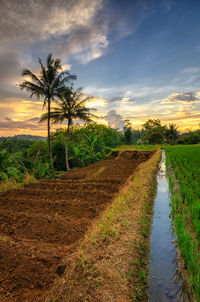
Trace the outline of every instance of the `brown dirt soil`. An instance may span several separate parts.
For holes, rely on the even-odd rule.
[[[78,245],[79,241],[94,221],[113,199],[115,195],[133,173],[137,166],[151,157],[154,151],[127,151],[121,152],[115,151],[106,159],[85,168],[73,170],[63,175],[58,179],[54,180],[44,180],[39,182],[26,185],[21,189],[12,190],[8,192],[0,193],[0,302],[27,301],[42,301],[40,297],[48,290],[58,276],[62,259],[73,252]]]
[[[67,268],[61,279],[58,278],[46,295],[44,297],[44,302],[124,302],[139,301],[144,302],[148,301],[148,284],[149,242],[149,238],[155,190],[155,177],[162,150],[157,149],[153,155],[146,161],[140,164],[134,171],[132,175],[106,208],[99,219],[94,222],[80,242],[79,248],[63,259],[63,264]]]

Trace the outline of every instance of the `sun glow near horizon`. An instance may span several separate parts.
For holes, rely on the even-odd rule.
[[[128,118],[132,124],[134,130],[138,130],[142,129],[142,125],[149,119],[160,119],[162,124],[168,125],[172,123],[178,125],[178,130],[182,132],[187,131],[194,131],[199,129],[200,119],[200,114],[198,108],[198,104],[194,105],[186,104],[181,105],[173,104],[158,104],[152,108],[152,105],[131,105],[127,102],[118,103],[118,109],[109,111],[110,107],[109,100],[95,97],[86,103],[86,107],[98,109],[94,113],[98,117],[93,121],[109,126],[118,128],[118,122],[121,122],[121,130],[123,130],[123,121]],[[38,101],[29,99],[9,98],[6,103],[0,103],[0,110],[2,114],[5,113],[1,118],[0,125],[0,136],[12,136],[18,134],[29,134],[46,136],[46,122],[38,123],[39,119],[43,112],[43,100]],[[52,125],[52,130],[63,127],[65,127],[65,124],[61,124],[57,125]]]
[[[85,105],[87,108],[91,108],[102,107],[106,106],[105,101],[104,99],[103,99],[92,97],[91,100],[87,101]]]

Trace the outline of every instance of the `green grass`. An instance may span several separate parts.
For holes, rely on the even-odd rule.
[[[121,145],[117,147],[112,149],[114,151],[132,151],[136,150],[141,151],[149,151],[157,149],[161,147],[160,145]]]
[[[200,302],[200,255],[199,251],[200,237],[200,155],[200,145],[184,145],[180,146],[165,146],[164,148],[166,152],[167,160],[167,165],[169,168],[169,162],[171,163],[174,175],[169,173],[169,183],[172,194],[172,213],[174,224],[178,239],[179,246],[186,266],[190,274],[190,280],[194,290],[197,301]],[[179,188],[175,187],[174,177],[179,183]]]

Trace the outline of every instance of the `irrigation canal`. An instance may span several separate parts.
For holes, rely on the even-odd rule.
[[[150,265],[149,268],[149,302],[165,302],[169,301],[178,302],[186,302],[191,301],[188,295],[185,291],[184,283],[181,279],[179,271],[178,271],[176,246],[175,242],[176,236],[172,228],[172,222],[170,216],[170,193],[167,175],[166,172],[165,157],[165,153],[163,149],[162,156],[157,177],[157,190],[154,207],[154,213],[152,229],[151,240]]]

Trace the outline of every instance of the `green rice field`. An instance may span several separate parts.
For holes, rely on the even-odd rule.
[[[186,146],[180,145],[182,146],[165,146],[164,149],[166,152],[166,162],[169,173],[169,180],[172,196],[172,212],[174,224],[178,239],[178,241],[182,256],[184,260],[185,266],[188,270],[190,275],[190,282],[194,290],[197,301],[200,301],[200,145],[194,145]]]

